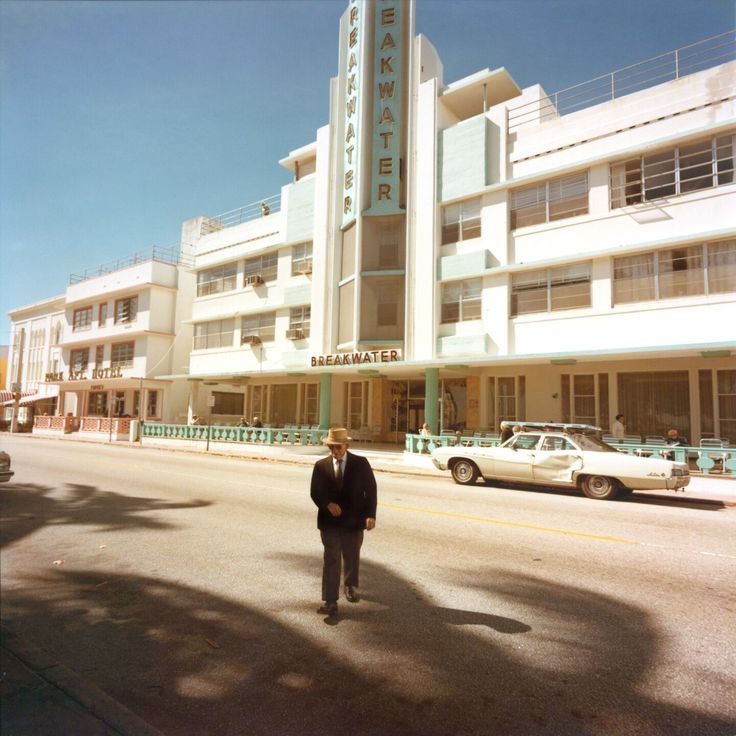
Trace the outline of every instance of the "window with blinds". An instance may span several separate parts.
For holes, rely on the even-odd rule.
[[[482,293],[482,281],[479,277],[466,281],[449,283],[442,285],[441,323],[445,324],[480,319],[481,315]]]
[[[674,196],[733,183],[734,179],[734,134],[717,136],[651,154],[630,159],[612,164],[610,168],[610,208],[614,209],[655,199]]]
[[[225,292],[236,289],[237,277],[237,263],[232,263],[201,271],[197,273],[197,296],[203,296],[212,294]]]
[[[510,217],[512,229],[559,220],[588,213],[588,172],[584,171],[542,182],[511,192]]]
[[[591,288],[590,263],[586,262],[555,268],[520,273],[512,275],[511,306],[511,316],[540,312],[548,312],[587,307],[591,306]]]
[[[210,349],[233,346],[234,324],[234,319],[228,319],[224,320],[218,320],[194,325],[194,340],[193,349],[197,350]]]
[[[442,213],[442,245],[481,237],[481,198],[478,197],[443,207]]]

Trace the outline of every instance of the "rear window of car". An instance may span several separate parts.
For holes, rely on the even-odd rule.
[[[518,449],[530,450],[536,448],[541,435],[537,434],[518,434],[509,442],[509,446]]]
[[[542,444],[541,450],[546,451],[563,451],[576,450],[577,448],[564,437],[550,436],[546,436]]]

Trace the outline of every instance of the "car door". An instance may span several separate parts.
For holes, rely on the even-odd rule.
[[[558,485],[562,484],[573,485],[573,473],[582,467],[582,452],[571,442],[565,437],[558,435],[547,435],[543,439],[533,461],[533,476],[536,483],[543,484],[547,483]]]
[[[503,447],[497,448],[493,454],[493,476],[499,480],[506,480],[516,482],[533,482],[533,464],[536,448],[542,435],[529,433],[519,433]]]

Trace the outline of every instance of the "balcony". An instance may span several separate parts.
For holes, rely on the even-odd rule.
[[[246,222],[269,216],[280,211],[281,203],[280,195],[274,195],[263,200],[247,204],[219,215],[205,218],[201,227],[201,237],[227,228],[239,225]]]
[[[173,265],[180,265],[191,266],[192,264],[181,252],[178,246],[163,247],[154,246],[150,249],[136,253],[99,266],[94,269],[90,269],[78,274],[71,274],[69,278],[69,285],[75,284],[150,261],[157,261]]]

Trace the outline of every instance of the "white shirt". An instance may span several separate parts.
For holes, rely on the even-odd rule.
[[[612,432],[613,436],[620,440],[624,439],[625,432],[625,428],[623,424],[619,421],[615,420],[612,425]]]

